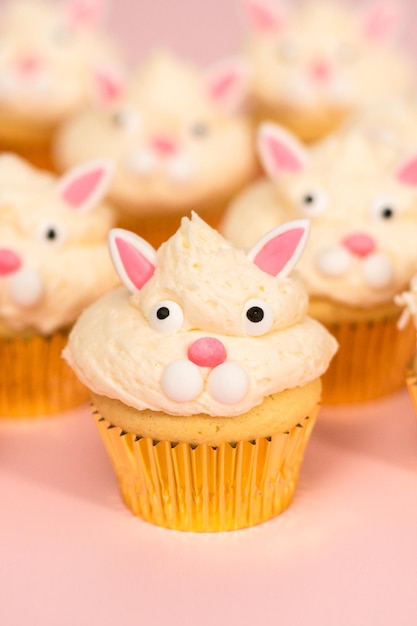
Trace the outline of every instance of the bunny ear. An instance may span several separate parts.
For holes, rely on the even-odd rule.
[[[98,160],[85,163],[71,170],[60,179],[57,190],[59,197],[70,206],[70,208],[75,210],[85,212],[91,209],[101,200],[108,188],[110,183],[114,168],[113,164],[109,161],[103,160]]]
[[[108,0],[68,0],[65,7],[68,21],[71,26],[75,28],[81,27],[96,28],[102,25],[108,13]]]
[[[280,31],[284,26],[286,14],[286,11],[275,2],[268,0],[243,0],[243,11],[250,30],[259,33],[272,33]]]
[[[292,270],[298,261],[306,245],[310,229],[310,221],[303,219],[289,222],[279,226],[268,233],[262,238],[258,242],[251,250],[248,254],[248,258],[253,261],[255,265],[268,274],[282,278],[286,277]]]
[[[93,97],[96,102],[101,105],[106,105],[111,104],[120,98],[125,90],[126,84],[126,79],[121,70],[109,67],[97,67],[93,73]]]
[[[263,165],[268,175],[273,179],[277,178],[282,172],[289,173],[299,172],[305,169],[308,159],[307,152],[303,145],[292,135],[282,128],[270,123],[265,123],[260,126],[258,133],[258,151]]]
[[[140,291],[153,275],[156,267],[156,251],[150,244],[140,237],[129,231],[118,228],[114,228],[109,233],[108,238],[110,254],[117,273],[123,283],[131,292],[135,293]]]
[[[402,20],[402,13],[398,3],[391,0],[379,0],[366,9],[362,17],[362,26],[365,37],[371,40],[376,41],[390,40],[397,34]]]
[[[417,186],[417,153],[415,153],[411,156],[400,165],[396,172],[396,176],[397,180],[403,184],[409,186]]]
[[[228,110],[236,109],[243,101],[248,91],[249,81],[249,75],[248,68],[244,61],[239,58],[230,58],[222,61],[210,68],[205,73],[205,80],[208,93],[212,101],[217,105]]]

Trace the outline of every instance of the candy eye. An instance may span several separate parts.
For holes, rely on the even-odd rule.
[[[181,307],[176,302],[167,300],[157,303],[152,309],[149,317],[149,321],[152,328],[161,332],[174,332],[180,329],[183,323],[183,313]]]
[[[138,114],[134,111],[126,108],[127,109],[119,109],[112,113],[112,122],[115,126],[128,132],[134,132],[138,129],[139,123],[139,118]]]
[[[251,299],[246,304],[244,309],[243,320],[244,328],[247,334],[253,336],[258,336],[267,333],[271,328],[273,324],[273,314],[271,306],[264,301],[257,299]]]
[[[392,201],[386,198],[377,199],[372,207],[371,212],[374,219],[379,220],[389,220],[394,219],[398,211]]]
[[[53,245],[58,245],[62,243],[65,239],[66,235],[65,231],[62,226],[55,222],[49,221],[42,224],[39,229],[37,235],[38,240],[42,243],[45,243]]]
[[[209,128],[206,122],[199,121],[194,123],[190,126],[190,133],[193,137],[198,138],[202,138],[206,137],[209,133]]]
[[[299,203],[299,207],[302,214],[308,217],[318,215],[322,213],[326,209],[328,205],[328,199],[325,193],[318,189],[306,192],[302,197]]]
[[[284,41],[279,44],[278,51],[278,56],[282,61],[290,63],[296,61],[299,55],[298,49],[294,42],[290,41]]]

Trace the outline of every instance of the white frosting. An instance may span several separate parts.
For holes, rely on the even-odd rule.
[[[155,272],[138,293],[131,295],[125,287],[103,296],[82,314],[73,329],[64,356],[82,381],[96,393],[117,399],[140,410],[147,408],[175,415],[206,414],[224,416],[238,415],[261,403],[267,395],[305,384],[323,374],[336,349],[336,341],[321,325],[306,316],[308,302],[305,289],[296,276],[277,278],[263,271],[240,250],[235,249],[194,215],[191,221],[184,217],[177,233],[158,250]],[[273,314],[273,324],[263,335],[251,336],[246,332],[243,314],[251,300],[267,303]],[[173,300],[183,313],[169,331],[149,322],[158,305],[165,306]],[[204,350],[203,344],[210,347],[210,358]]]
[[[253,140],[253,130],[249,121],[241,112],[231,111],[209,94],[207,77],[198,69],[161,51],[153,55],[133,76],[122,98],[106,110],[89,109],[76,116],[61,129],[55,145],[56,160],[60,166],[67,167],[99,155],[113,160],[117,166],[110,193],[111,199],[131,213],[149,213],[159,209],[164,212],[185,212],[199,207],[200,203],[228,196],[254,176],[257,166]]]
[[[84,307],[106,291],[120,283],[112,266],[107,248],[107,233],[114,221],[113,213],[107,206],[98,204],[86,210],[77,210],[62,198],[62,183],[53,176],[36,170],[20,159],[11,155],[3,154],[0,158],[0,332],[17,332],[29,330],[46,334],[73,323]],[[48,233],[52,229],[55,239],[48,239]]]

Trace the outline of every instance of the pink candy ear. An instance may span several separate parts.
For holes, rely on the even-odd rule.
[[[250,30],[260,33],[276,32],[282,29],[285,21],[285,17],[283,9],[278,6],[277,3],[270,0],[243,0],[243,8]]]
[[[101,25],[107,13],[108,5],[108,0],[68,0],[66,8],[68,22],[73,28],[84,27],[95,28]]]
[[[363,31],[366,38],[375,41],[379,41],[392,39],[398,31],[402,17],[400,8],[397,3],[392,0],[390,1],[381,0],[374,3],[363,15]]]
[[[268,175],[273,179],[277,178],[282,173],[294,173],[302,171],[305,167],[307,163],[307,153],[304,147],[297,139],[284,129],[269,123],[265,123],[260,126],[258,133],[258,149],[262,163]]]
[[[417,154],[414,154],[404,162],[400,166],[397,170],[396,174],[396,178],[403,184],[409,186],[417,186]]]
[[[230,58],[222,61],[206,71],[205,79],[209,96],[216,105],[227,110],[235,109],[241,104],[247,94],[249,82],[248,69],[243,60],[238,58]]]
[[[110,254],[116,270],[123,284],[133,293],[140,291],[153,275],[156,267],[156,252],[154,248],[142,238],[129,231],[123,229],[115,228],[110,231],[108,237]]]
[[[298,261],[306,245],[310,228],[310,221],[303,219],[286,223],[272,230],[259,240],[249,253],[248,258],[253,261],[255,265],[268,274],[282,278],[286,277],[292,270]]]
[[[121,72],[112,68],[106,68],[102,67],[95,70],[93,78],[94,82],[94,92],[95,100],[100,104],[108,105],[113,103],[121,97],[125,89],[126,81]]]
[[[93,207],[101,200],[108,188],[113,172],[114,168],[111,162],[103,160],[84,163],[68,172],[60,181],[58,187],[58,195],[73,209],[85,212],[89,210]]]

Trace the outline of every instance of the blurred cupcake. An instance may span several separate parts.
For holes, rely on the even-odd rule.
[[[103,72],[118,76],[122,71],[119,53],[103,32],[102,23],[105,3],[100,0],[70,0],[59,2],[47,0],[9,0],[1,9],[0,18],[1,27],[0,76],[0,150],[16,152],[37,166],[48,169],[52,167],[50,144],[57,127],[65,120],[95,98],[96,84]]]
[[[350,114],[384,97],[409,93],[414,86],[414,71],[411,60],[395,41],[400,17],[397,2],[376,2],[360,11],[340,2],[328,1],[307,1],[294,8],[269,0],[242,0],[249,28],[245,50],[252,74],[252,110],[257,121],[274,121],[287,127],[304,141],[315,141],[337,128]]]
[[[374,399],[394,391],[403,385],[405,369],[415,348],[415,331],[410,323],[401,334],[396,327],[401,309],[393,302],[394,295],[406,287],[417,266],[417,153],[399,158],[399,151],[358,131],[344,132],[328,138],[308,149],[282,128],[266,124],[260,127],[259,147],[263,163],[271,179],[271,183],[264,181],[238,199],[230,208],[222,228],[223,234],[237,245],[248,249],[264,229],[273,227],[290,219],[310,217],[312,227],[311,237],[298,268],[307,285],[311,301],[310,314],[320,320],[338,340],[340,348],[323,380],[323,401],[328,403],[355,402]]]
[[[128,507],[138,516],[157,525],[181,530],[220,531],[252,526],[280,514],[292,500],[303,455],[317,413],[320,396],[320,379],[336,349],[336,342],[320,324],[307,317],[308,295],[296,276],[289,276],[306,243],[308,223],[305,219],[283,226],[264,237],[248,254],[234,248],[193,213],[191,220],[184,217],[177,233],[156,252],[145,240],[121,228],[111,231],[110,246],[114,263],[125,286],[104,296],[82,314],[71,333],[64,355],[83,383],[91,389],[98,426],[118,478],[121,493]]]
[[[409,290],[397,295],[395,298],[395,302],[401,307],[405,307],[397,325],[401,331],[406,327],[411,319],[415,329],[417,329],[417,276],[415,276],[410,280]],[[417,350],[409,362],[406,374],[406,380],[407,386],[414,408],[417,414]]]
[[[213,226],[217,225],[220,214],[233,196],[255,177],[258,170],[251,124],[239,108],[245,98],[246,76],[240,61],[234,59],[222,62],[204,73],[164,52],[159,52],[151,56],[117,97],[117,88],[113,90],[115,98],[113,105],[89,109],[76,116],[63,127],[55,144],[56,161],[59,168],[67,168],[86,159],[101,156],[112,158],[117,165],[109,196],[119,211],[119,225],[137,232],[155,245],[159,245],[177,230],[181,217],[197,207],[200,215]],[[103,91],[108,93],[108,84],[104,82]]]
[[[99,161],[88,163],[68,173],[60,179],[36,169],[14,155],[3,154],[0,158],[0,360],[2,365],[0,373],[0,416],[31,416],[60,411],[86,401],[87,392],[60,357],[66,341],[69,329],[84,307],[107,290],[117,285],[118,281],[108,254],[106,242],[107,234],[114,222],[113,212],[100,201],[108,185],[112,170],[107,162]]]

